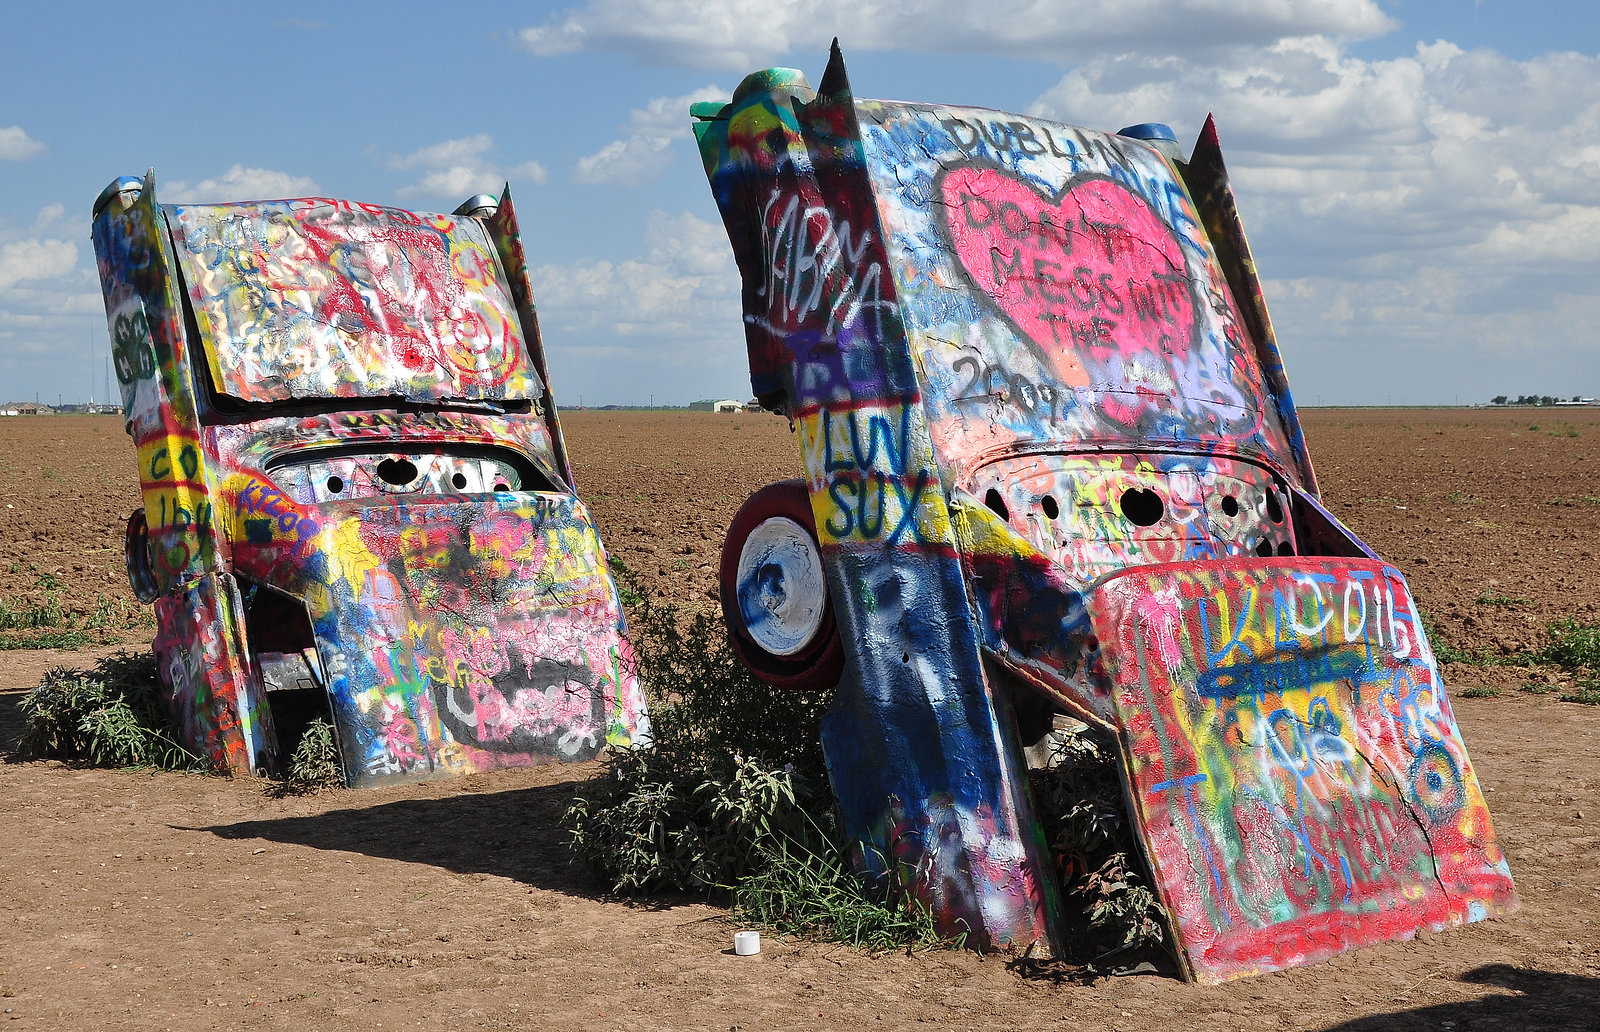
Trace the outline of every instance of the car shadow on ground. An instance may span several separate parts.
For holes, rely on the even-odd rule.
[[[441,798],[400,800],[300,817],[288,817],[179,829],[211,833],[226,839],[255,839],[436,866],[456,873],[499,875],[538,888],[651,908],[665,908],[699,898],[675,894],[654,894],[642,899],[616,897],[588,871],[571,865],[561,818],[579,782],[564,783],[494,792],[456,794]]]
[[[1476,968],[1460,976],[1460,981],[1501,987],[1511,991],[1465,1002],[1454,1002],[1355,1019],[1329,1028],[1326,1032],[1396,1032],[1400,1030],[1441,1029],[1458,1032],[1497,1029],[1512,1030],[1535,1029],[1551,1032],[1566,1030],[1593,1030],[1600,1026],[1600,978],[1498,964]]]
[[[13,762],[21,758],[17,754],[20,739],[25,725],[25,719],[21,706],[28,693],[25,689],[13,691],[0,691],[0,761]]]

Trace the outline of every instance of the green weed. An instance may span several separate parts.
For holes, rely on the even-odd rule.
[[[1481,592],[1474,601],[1480,605],[1503,607],[1513,607],[1527,604],[1531,601],[1525,598],[1513,597],[1503,594],[1492,588],[1488,588]]]
[[[652,737],[648,744],[610,757],[603,771],[581,785],[563,819],[574,864],[594,872],[613,892],[693,891],[726,893],[739,920],[780,932],[795,932],[872,949],[932,946],[942,941],[926,908],[890,883],[871,894],[848,862],[821,753],[819,728],[825,700],[818,694],[772,689],[751,676],[732,653],[719,613],[688,610],[646,595],[626,566],[614,560],[611,566],[630,608],[631,638],[651,708]]]
[[[1462,690],[1460,694],[1465,698],[1495,698],[1501,696],[1501,689],[1492,686],[1474,685]]]
[[[1086,728],[1078,733],[1057,731],[1049,767],[1030,772],[1030,789],[1050,853],[1054,859],[1069,917],[1064,933],[1065,959],[1090,964],[1127,951],[1149,951],[1162,945],[1169,917],[1147,884],[1134,834],[1127,820],[1116,748]]]
[[[164,769],[210,770],[211,762],[179,745],[179,734],[160,694],[153,655],[120,653],[102,660],[89,671],[50,670],[20,704],[25,726],[19,742],[19,753],[26,758],[52,758],[75,764],[100,767],[152,767]]]
[[[332,725],[324,719],[315,718],[306,725],[283,773],[277,795],[294,795],[311,793],[321,789],[342,786],[343,778],[339,753]]]
[[[1577,684],[1572,691],[1563,693],[1560,697],[1562,701],[1590,705],[1600,705],[1600,680],[1592,680]]]
[[[83,614],[66,609],[59,593],[66,587],[60,579],[50,573],[37,577],[35,591],[43,593],[30,600],[12,601],[0,597],[0,650],[53,648],[60,649],[76,649],[92,644],[116,644],[122,640],[111,631],[134,629],[151,625],[154,621],[150,610],[123,596],[98,596],[91,612]]]
[[[608,558],[608,565],[617,588],[620,602],[626,609],[631,610],[644,602],[644,597],[638,589],[637,577],[630,568],[626,566],[620,558],[613,556]]]
[[[1600,622],[1583,624],[1572,618],[1567,618],[1551,624],[1547,629],[1549,640],[1537,656],[1540,661],[1556,665],[1570,672],[1585,668],[1591,671],[1600,672]]]

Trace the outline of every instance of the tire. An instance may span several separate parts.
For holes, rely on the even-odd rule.
[[[138,600],[145,605],[153,602],[159,593],[158,584],[150,558],[146,515],[144,508],[139,508],[128,518],[125,533],[125,569],[131,589]]]
[[[843,668],[843,650],[827,587],[808,493],[803,480],[789,480],[771,484],[752,495],[735,515],[723,544],[720,568],[721,603],[734,651],[755,677],[777,688],[814,691],[834,688]]]

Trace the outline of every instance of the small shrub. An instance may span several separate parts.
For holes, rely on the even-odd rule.
[[[592,871],[615,893],[689,891],[726,894],[740,921],[781,932],[800,933],[870,949],[928,946],[941,942],[926,907],[892,890],[887,901],[872,898],[848,863],[820,748],[820,720],[825,707],[820,694],[775,690],[752,677],[731,651],[719,611],[692,611],[647,595],[624,564],[611,561],[623,599],[630,599],[630,635],[651,709],[652,739],[647,745],[611,756],[604,770],[580,786],[563,819],[574,864]]]
[[[1122,953],[1153,953],[1166,939],[1167,914],[1148,885],[1132,829],[1127,820],[1116,749],[1087,730],[1077,733],[1058,732],[1049,768],[1030,772],[1032,795],[1059,878],[1067,912],[1078,916],[1064,932],[1066,960],[1091,964]]]
[[[106,658],[89,671],[50,670],[21,703],[24,725],[18,751],[24,758],[52,758],[85,766],[210,770],[210,761],[183,747],[157,685],[154,656],[122,653]]]
[[[282,780],[281,794],[304,794],[343,785],[343,778],[339,754],[332,725],[322,718],[315,718],[307,724],[285,768]]]
[[[1501,696],[1501,691],[1498,687],[1479,685],[1472,685],[1462,690],[1460,694],[1465,698],[1495,698]]]
[[[1570,671],[1586,668],[1600,673],[1600,622],[1583,624],[1574,619],[1568,618],[1551,624],[1547,629],[1549,640],[1545,647],[1538,653],[1539,660],[1559,666]]]

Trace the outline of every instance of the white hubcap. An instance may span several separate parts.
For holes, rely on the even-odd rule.
[[[754,527],[741,548],[737,572],[738,608],[750,637],[767,652],[777,656],[789,656],[799,652],[812,642],[823,621],[827,599],[826,583],[817,547],[808,530],[790,518],[775,515]]]

